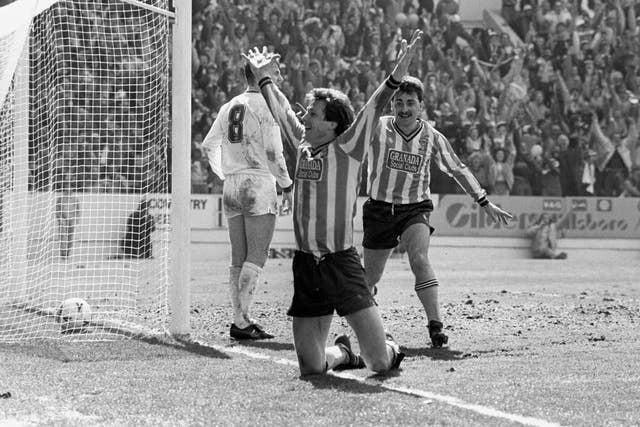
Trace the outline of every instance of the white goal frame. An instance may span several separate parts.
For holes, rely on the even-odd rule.
[[[191,157],[191,59],[192,9],[191,0],[173,0],[175,11],[175,20],[173,26],[172,95],[172,130],[171,134],[172,162],[171,252],[170,267],[171,287],[169,291],[169,304],[171,313],[170,332],[174,335],[187,335],[190,331],[190,271],[191,265],[190,242],[190,233]]]
[[[112,0],[128,4],[168,16],[171,22],[172,41],[171,52],[171,134],[171,191],[169,261],[169,275],[170,283],[167,295],[167,301],[170,315],[168,328],[171,335],[183,337],[190,333],[190,314],[191,258],[190,239],[191,151],[191,35],[192,7],[191,0],[172,0],[173,10],[168,11],[160,9],[137,0]],[[14,83],[17,88],[28,94],[29,76],[29,43],[27,38],[17,66],[20,77]],[[15,132],[14,147],[18,160],[27,162],[28,140],[28,132]],[[24,193],[28,192],[28,167],[14,168],[12,177],[16,189]],[[12,236],[12,246],[19,248],[12,256],[27,259],[27,238],[26,231]],[[16,110],[14,129],[28,129],[29,113],[28,108]],[[34,10],[47,7],[58,0],[33,0]],[[24,212],[13,212],[14,222],[26,216]],[[18,272],[17,281],[22,277],[26,281],[26,270]],[[13,289],[20,289],[20,283],[12,284]]]

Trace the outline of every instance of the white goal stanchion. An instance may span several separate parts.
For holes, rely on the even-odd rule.
[[[0,343],[36,339],[101,340],[143,334],[189,333],[189,305],[190,75],[191,31],[191,6],[189,0],[18,0],[0,8],[0,272]],[[59,316],[59,309],[67,299],[64,312],[69,313],[69,301],[82,301],[82,328],[73,316]],[[65,327],[64,322],[73,322],[74,328]]]

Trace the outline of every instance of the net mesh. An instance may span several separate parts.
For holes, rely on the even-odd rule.
[[[122,336],[117,330],[137,327],[152,331],[165,331],[168,323],[169,208],[170,170],[169,143],[170,21],[166,15],[123,1],[48,1],[47,7],[27,6],[43,2],[18,1],[0,9],[4,17],[12,16],[11,25],[0,25],[0,247],[0,342],[39,338],[57,338],[79,340],[107,339]],[[92,310],[82,328],[68,332],[57,312],[63,301],[70,298],[83,298]],[[144,3],[166,11],[166,0],[149,0]]]

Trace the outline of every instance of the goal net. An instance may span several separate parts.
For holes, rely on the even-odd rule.
[[[17,0],[0,8],[0,272],[0,342],[50,338],[81,340],[104,340],[128,335],[121,331],[165,332],[170,318],[168,298],[170,280],[169,269],[170,152],[171,16],[167,12],[168,0],[123,1],[117,0]],[[64,328],[68,318],[59,316],[59,306],[70,297],[86,300],[91,312],[78,311],[82,328]]]

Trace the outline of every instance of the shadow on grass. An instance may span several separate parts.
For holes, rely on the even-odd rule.
[[[231,357],[223,352],[205,344],[199,342],[191,339],[187,337],[174,337],[175,340],[179,345],[173,347],[175,348],[203,356],[224,359],[230,359]]]
[[[233,340],[230,342],[234,342],[246,347],[265,349],[277,351],[294,351],[294,347],[293,343],[278,342],[271,340],[241,340],[235,341]]]
[[[372,380],[377,380],[375,381],[383,382],[388,379],[397,377],[401,376],[402,372],[402,367],[383,373],[372,373],[367,377],[365,378]]]
[[[318,375],[313,375],[301,376],[300,380],[308,382],[316,388],[319,389],[337,390],[353,394],[374,394],[387,392],[389,391],[376,384],[370,384],[359,381],[355,381],[350,378],[344,378],[328,374],[320,374]],[[372,379],[380,380],[380,376],[376,375]]]
[[[176,335],[158,334],[147,328],[126,322],[105,320],[86,321],[82,327],[66,328],[62,327],[60,333],[65,339],[60,341],[46,339],[34,340],[24,343],[0,344],[0,351],[12,352],[26,356],[32,356],[67,362],[82,362],[106,360],[124,360],[151,359],[157,357],[173,357],[165,350],[170,349],[184,351],[202,356],[223,359],[230,359],[231,357],[214,346],[191,339],[189,335]],[[38,316],[58,320],[56,311],[26,304],[13,304],[11,308],[21,310]],[[140,342],[158,347],[140,347]],[[106,339],[102,341],[102,337],[111,337]]]
[[[405,353],[408,358],[417,357],[427,357],[433,360],[446,360],[444,361],[462,360],[468,357],[467,354],[457,350],[453,350],[446,347],[440,348],[423,347],[419,348],[409,348],[401,346],[401,350]]]
[[[0,344],[0,352],[14,354],[18,357],[34,357],[59,361],[64,363],[75,362],[83,362],[149,360],[160,358],[178,358],[181,351],[196,354],[200,356],[221,359],[231,359],[231,356],[216,348],[196,341],[184,338],[140,335],[131,337],[127,340],[107,341],[89,341],[67,342],[48,340],[39,340],[23,343]]]

